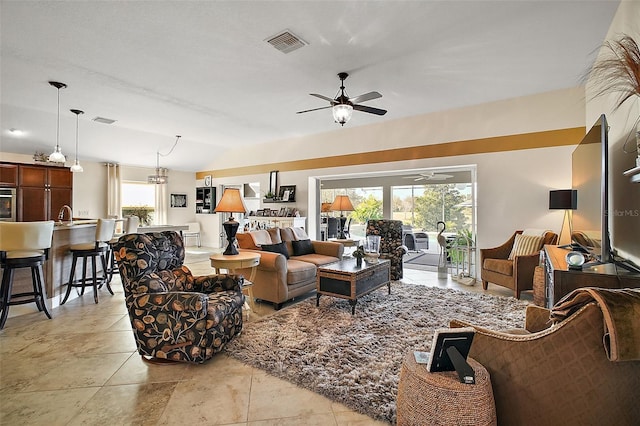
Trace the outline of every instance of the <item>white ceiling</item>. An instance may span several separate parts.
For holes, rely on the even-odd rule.
[[[231,146],[235,147],[337,130],[329,109],[297,115],[296,111],[326,106],[323,100],[307,95],[314,92],[333,98],[339,88],[338,71],[351,73],[345,84],[350,97],[375,90],[384,96],[364,104],[390,111],[383,117],[357,112],[346,126],[351,127],[497,100],[577,86],[605,36],[620,1],[130,1],[1,1],[1,151],[28,154],[38,150],[50,153],[56,141],[56,90],[46,82],[53,79],[69,85],[61,93],[61,146],[72,162],[75,136],[75,117],[68,109],[77,108],[87,112],[80,119],[80,160],[111,161],[130,165],[155,166],[157,150],[168,153],[178,133],[183,137],[172,154],[160,160],[161,166],[186,171],[209,170],[212,158]],[[264,40],[287,28],[310,44],[285,55]],[[97,116],[118,120],[111,126],[90,121]],[[26,131],[21,138],[8,133],[10,127]]]

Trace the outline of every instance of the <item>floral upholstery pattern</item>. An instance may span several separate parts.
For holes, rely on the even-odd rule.
[[[235,336],[241,332],[243,324],[242,309],[244,299],[241,287],[244,281],[243,276],[225,274],[201,276],[193,276],[188,268],[183,265],[185,254],[182,238],[176,232],[166,231],[158,233],[124,235],[114,244],[115,256],[121,276],[131,323],[139,353],[146,356],[186,362],[202,363],[218,352]]]
[[[402,221],[396,220],[378,219],[380,220],[369,220],[367,223],[366,235],[381,235],[380,258],[386,259],[390,259],[390,271],[392,280],[400,280],[403,276],[403,256],[408,251],[402,240],[403,235],[402,228]]]

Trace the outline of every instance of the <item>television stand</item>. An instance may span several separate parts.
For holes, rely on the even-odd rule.
[[[544,260],[545,284],[545,307],[550,309],[564,296],[577,288],[588,287],[613,288],[640,288],[640,273],[624,270],[614,263],[592,264],[585,264],[581,270],[569,270],[565,257],[568,251],[557,246],[545,245],[542,252],[542,256]]]

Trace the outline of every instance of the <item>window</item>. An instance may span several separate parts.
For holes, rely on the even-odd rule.
[[[134,215],[140,217],[140,225],[150,225],[154,223],[155,214],[155,201],[156,191],[155,184],[150,184],[138,182],[123,182],[121,186],[122,194],[122,216]]]

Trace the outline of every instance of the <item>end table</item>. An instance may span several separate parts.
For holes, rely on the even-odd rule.
[[[225,255],[221,253],[212,254],[210,257],[210,262],[212,267],[216,273],[220,273],[220,269],[224,269],[234,274],[236,269],[252,268],[248,281],[245,280],[242,290],[245,292],[249,299],[249,304],[252,311],[256,311],[254,302],[253,291],[253,281],[255,277],[257,267],[260,262],[260,254],[251,252],[241,252],[236,255]]]

